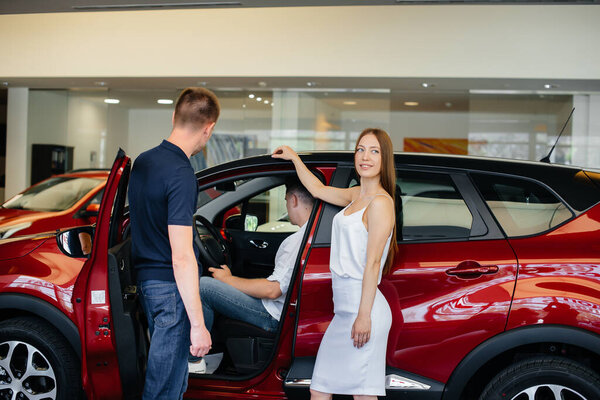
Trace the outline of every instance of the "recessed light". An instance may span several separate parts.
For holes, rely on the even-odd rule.
[[[453,106],[454,105],[450,102],[446,102],[445,105],[445,106],[449,108]]]
[[[259,102],[262,101],[262,97],[257,97],[256,100],[257,101]]]
[[[244,104],[243,103],[242,108],[246,108],[246,104]]]
[[[315,82],[310,81],[305,84],[309,87],[313,87],[317,86],[317,83]]]
[[[259,81],[258,84],[260,87],[266,87],[267,85],[267,83],[263,81]]]
[[[544,88],[547,89],[559,88],[557,87],[560,85],[553,84],[544,84]]]
[[[206,86],[208,82],[206,81],[198,81],[197,84],[201,86]]]
[[[272,101],[271,104],[272,108],[274,105],[274,103]]]
[[[103,81],[98,81],[94,82],[95,85],[100,86],[106,86],[107,84],[107,82]]]
[[[169,99],[158,99],[157,102],[158,104],[162,104],[167,105],[173,104],[173,100]]]
[[[355,101],[344,101],[343,104],[346,105],[355,105],[358,103]]]
[[[421,82],[421,86],[425,88],[428,88],[433,87],[436,85],[432,83],[423,82],[422,84]]]
[[[250,94],[247,96],[251,99],[255,98],[255,95],[254,94]]]
[[[104,101],[105,103],[110,104],[119,104],[120,102],[120,100],[119,99],[105,98]]]
[[[269,100],[264,100],[263,103],[265,104],[269,104]]]
[[[419,103],[415,101],[408,101],[404,102],[404,104],[405,106],[414,107],[419,105]]]

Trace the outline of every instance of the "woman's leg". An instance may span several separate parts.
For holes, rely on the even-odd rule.
[[[332,398],[332,394],[329,394],[317,391],[313,389],[310,389],[310,392],[311,396],[310,400],[331,400]]]

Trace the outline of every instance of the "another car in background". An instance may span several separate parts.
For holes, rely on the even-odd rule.
[[[62,174],[53,176],[32,186],[8,200],[0,206],[0,240],[18,235],[25,235],[55,230],[61,228],[88,225],[94,223],[98,214],[99,206],[107,179],[109,174],[109,170],[77,170]]]

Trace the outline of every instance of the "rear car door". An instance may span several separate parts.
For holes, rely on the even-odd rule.
[[[425,392],[432,398],[441,398],[444,386],[454,369],[470,350],[480,343],[504,330],[512,298],[517,270],[517,263],[514,253],[489,213],[465,172],[405,167],[397,170],[397,187],[402,203],[402,209],[397,205],[397,230],[399,250],[391,273],[384,277],[379,287],[390,304],[393,320],[388,342],[387,361],[388,369],[387,398],[401,398],[417,392]],[[333,309],[329,265],[329,255],[331,218],[338,209],[328,205],[318,226],[316,237],[304,274],[294,353],[296,360],[285,386],[298,388],[308,386],[316,353],[323,334],[333,315]],[[349,187],[356,183],[352,178],[353,171],[351,167],[336,173],[334,186]]]

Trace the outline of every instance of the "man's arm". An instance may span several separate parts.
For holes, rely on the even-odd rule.
[[[199,284],[198,267],[193,247],[193,235],[192,226],[168,225],[168,232],[172,255],[173,268],[176,284],[183,301],[191,326],[190,338],[191,342],[190,353],[195,356],[204,356],[209,350],[211,346],[211,339],[210,334],[205,327],[199,290]]]
[[[270,280],[263,278],[250,279],[233,276],[230,270],[226,265],[222,265],[221,268],[209,268],[209,270],[213,275],[214,278],[232,286],[246,294],[256,298],[265,299],[277,299],[282,293],[279,282]]]

